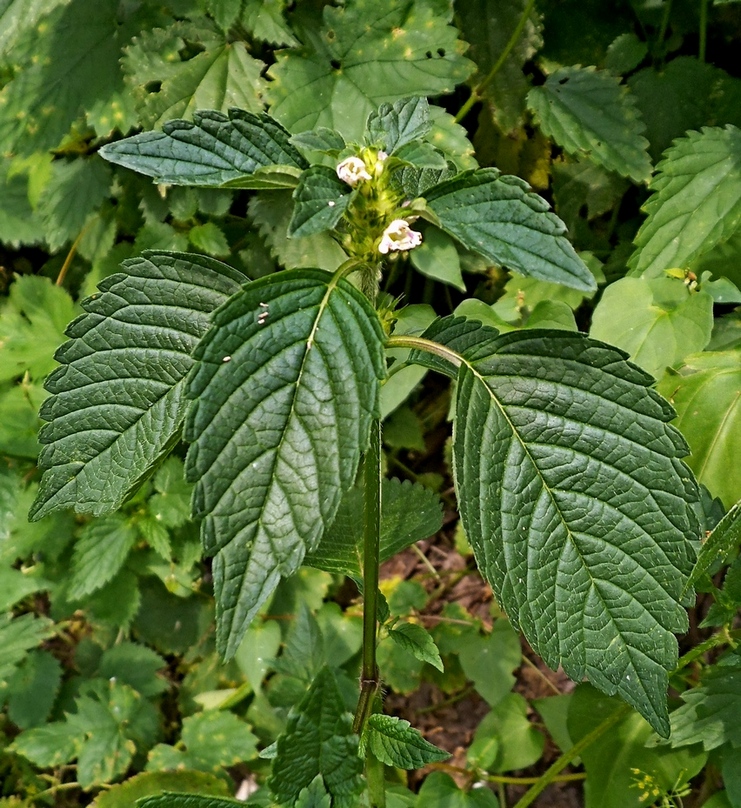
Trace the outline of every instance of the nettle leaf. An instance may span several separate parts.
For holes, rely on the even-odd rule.
[[[738,232],[741,225],[741,130],[731,125],[724,128],[703,128],[702,132],[688,132],[686,137],[677,139],[657,168],[657,174],[651,184],[653,193],[643,208],[648,216],[634,240],[637,248],[630,262],[634,272],[650,277],[662,276],[664,270],[676,267],[691,268],[706,254]]]
[[[290,237],[303,237],[331,230],[337,225],[347,207],[352,195],[351,190],[348,185],[339,179],[335,170],[325,166],[316,165],[303,172],[298,185],[293,194],[293,198],[295,203],[287,234]]]
[[[290,50],[277,52],[277,63],[268,70],[273,82],[268,86],[272,114],[291,131],[301,131],[323,126],[338,130],[346,139],[360,141],[369,115],[382,103],[412,96],[434,96],[450,92],[470,74],[474,64],[462,56],[466,46],[458,37],[458,31],[449,24],[450,14],[442,15],[429,0],[409,0],[391,5],[378,4],[369,0],[355,0],[339,8],[325,6],[323,13],[324,26],[309,44]]]
[[[444,670],[439,651],[434,641],[428,632],[420,625],[409,623],[401,623],[388,630],[388,636],[392,641],[412,654],[416,659],[430,664],[441,672]]]
[[[315,679],[310,689],[289,716],[287,728],[277,741],[277,751],[268,785],[279,802],[292,804],[298,797],[301,790],[309,786],[318,774],[322,774],[326,790],[331,795],[333,808],[355,808],[362,785],[362,761],[358,754],[358,739],[352,730],[352,715],[345,711],[343,699],[334,673],[328,668],[324,668]]]
[[[0,703],[7,696],[8,716],[12,722],[22,729],[43,724],[49,716],[57,695],[62,677],[62,667],[58,660],[47,651],[38,650],[27,653],[23,661],[9,681],[6,694],[0,694]]]
[[[638,182],[646,182],[651,175],[652,167],[647,150],[650,143],[640,134],[646,129],[630,90],[620,84],[620,79],[607,71],[598,71],[593,67],[577,67],[562,68],[551,74],[542,86],[533,88],[528,95],[528,103],[542,130],[567,152],[573,154],[584,154],[607,169]]]
[[[383,333],[377,316],[365,297],[346,281],[319,270],[287,270],[251,283],[219,310],[214,325],[197,349],[197,366],[189,381],[189,396],[194,399],[188,418],[185,437],[192,442],[186,465],[188,477],[196,483],[193,506],[195,515],[202,518],[202,540],[206,554],[215,556],[213,568],[217,605],[217,643],[223,655],[232,656],[254,615],[281,578],[297,571],[306,552],[315,550],[325,526],[333,521],[343,492],[353,484],[360,456],[368,444],[371,420],[377,413],[380,380],[384,377]]]
[[[385,103],[369,115],[367,122],[367,133],[366,140],[371,145],[377,145],[390,154],[395,153],[402,147],[422,138],[430,132],[432,126],[429,115],[429,104],[425,98],[417,97],[398,100],[393,104]]]
[[[116,510],[175,442],[185,416],[184,378],[192,365],[191,353],[207,329],[211,313],[239,288],[242,276],[231,268],[205,257],[174,253],[152,252],[123,263],[126,273],[113,275],[100,284],[100,292],[84,301],[85,313],[71,323],[66,333],[72,338],[55,355],[61,366],[48,377],[46,387],[52,395],[42,406],[41,417],[50,422],[42,428],[39,439],[44,445],[38,462],[45,473],[29,517],[36,520],[53,511],[68,507],[98,515]]]
[[[705,539],[698,555],[697,561],[687,585],[688,588],[693,586],[716,562],[724,560],[730,552],[741,545],[741,500],[730,509],[716,526],[710,535]]]
[[[472,84],[479,87],[500,59],[502,54],[521,22],[528,5],[526,0],[468,0],[455,9],[460,19],[463,37],[471,44],[469,54],[479,68],[472,79]],[[542,26],[538,13],[531,9],[516,42],[492,79],[480,89],[489,106],[493,119],[502,131],[509,132],[521,126],[526,107],[525,99],[531,84],[522,68],[542,45]]]
[[[565,236],[566,226],[549,209],[547,202],[530,190],[530,186],[518,177],[503,175],[494,167],[467,171],[424,192],[428,207],[438,216],[442,228],[468,248],[497,264],[502,265],[526,275],[587,291],[596,290],[596,282]]]
[[[633,361],[656,378],[661,378],[666,368],[676,366],[689,354],[703,350],[710,340],[713,324],[713,298],[706,292],[691,292],[681,280],[669,278],[641,278],[625,277],[607,286],[594,311],[590,335],[625,350]]]
[[[394,716],[379,714],[369,716],[361,747],[369,749],[376,758],[388,766],[405,769],[420,768],[428,763],[439,762],[449,758],[450,754],[438,748],[424,739],[419,731],[411,727],[409,722]]]
[[[0,186],[3,192],[0,196],[0,240],[6,245],[16,250],[23,244],[40,244],[44,238],[44,228],[38,216],[31,206],[28,193],[28,181],[26,177],[16,174],[9,176],[9,161],[4,160],[0,165]],[[0,19],[0,31],[2,31],[2,23]]]
[[[315,150],[335,156],[346,147],[345,139],[336,131],[325,127],[317,127],[316,129],[292,135],[291,139],[291,143],[300,148],[310,150]]]
[[[158,183],[214,187],[252,188],[295,187],[297,173],[291,174],[292,169],[305,169],[309,164],[291,144],[289,133],[268,115],[232,109],[228,115],[208,110],[194,113],[193,121],[177,120],[166,123],[162,132],[147,132],[104,146],[99,152],[105,159],[151,177]],[[275,168],[286,168],[282,173],[275,173]]]
[[[286,22],[283,15],[287,0],[245,0],[241,18],[243,24],[252,35],[258,39],[277,45],[294,46],[298,44]]]
[[[670,400],[677,412],[676,426],[687,438],[691,451],[688,463],[700,481],[728,506],[741,498],[741,479],[738,474],[729,473],[729,469],[735,468],[741,447],[741,400],[738,393],[741,388],[741,348],[728,351],[699,353],[689,356],[678,374],[667,374],[658,386],[659,392]]]
[[[625,360],[623,352],[578,334],[560,331],[513,332],[500,336],[491,328],[474,329],[448,317],[429,328],[426,336],[450,346],[465,345],[457,375],[454,463],[463,524],[483,574],[493,586],[499,603],[546,663],[579,681],[585,676],[606,694],[618,693],[665,736],[669,728],[666,703],[667,673],[677,662],[677,644],[672,632],[686,631],[687,617],[679,602],[694,559],[692,543],[699,531],[691,504],[699,498],[695,480],[680,459],[689,449],[678,431],[667,424],[675,412],[649,386],[652,378]]]
[[[380,535],[380,560],[385,561],[415,542],[433,536],[442,526],[441,501],[435,493],[422,485],[392,478],[382,480],[382,501]],[[363,535],[358,513],[362,512],[362,491],[354,487],[343,496],[335,519],[325,532],[318,547],[304,558],[304,563],[317,568],[349,576],[361,581]]]
[[[15,618],[10,614],[0,615],[0,648],[2,648],[2,659],[0,663],[0,684],[4,683],[13,673],[17,664],[23,660],[27,652],[55,633],[53,622],[45,618],[37,618],[31,614],[26,614]]]
[[[234,808],[240,804],[232,799],[224,799],[197,793],[190,793],[172,792],[167,790],[160,794],[135,801],[137,808]]]
[[[138,808],[142,805],[157,806],[169,805],[173,808],[235,808],[235,802],[229,799],[230,789],[222,778],[202,772],[186,771],[177,772],[145,772],[137,774],[96,795],[96,808]],[[214,799],[208,795],[228,798],[222,800]],[[180,793],[188,791],[198,792],[196,794]],[[190,800],[201,800],[203,802],[194,802]],[[169,794],[169,802],[162,801],[167,799]]]
[[[155,128],[174,118],[191,118],[196,110],[215,110],[225,113],[233,107],[259,114],[263,107],[261,97],[266,82],[260,77],[265,64],[250,55],[244,43],[238,40],[230,41],[212,25],[203,19],[198,25],[181,21],[166,28],[141,32],[125,50],[122,64],[143,124],[146,128]],[[200,48],[193,58],[181,60],[180,53],[186,49],[186,44]],[[158,88],[156,92],[150,91],[153,85]]]

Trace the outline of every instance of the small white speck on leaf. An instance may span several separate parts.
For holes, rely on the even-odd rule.
[[[223,363],[227,363],[227,362],[231,361],[232,356],[224,356],[222,360]]]

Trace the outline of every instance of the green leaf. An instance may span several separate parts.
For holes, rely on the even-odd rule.
[[[444,670],[438,649],[429,633],[421,625],[410,623],[400,623],[388,630],[388,636],[398,645],[413,654],[418,660],[430,664],[441,672]]]
[[[637,808],[653,804],[662,792],[678,790],[701,770],[706,762],[708,756],[697,747],[678,752],[665,748],[647,748],[646,743],[652,738],[651,727],[635,712],[630,712],[581,751],[581,755],[589,782],[589,804],[606,808]],[[571,700],[568,718],[568,731],[574,742],[579,742],[620,707],[619,700],[607,698],[587,685],[581,685],[576,688]]]
[[[7,691],[8,718],[21,729],[25,729],[42,724],[46,721],[55,702],[62,676],[61,664],[47,651],[38,650],[28,653],[9,681]]]
[[[152,697],[168,689],[168,681],[156,675],[167,665],[165,659],[148,647],[131,642],[125,641],[108,649],[103,653],[98,668],[97,674],[103,678],[115,680],[128,685],[145,697]]]
[[[277,45],[296,46],[298,43],[285,21],[283,14],[286,4],[286,0],[245,0],[241,18],[243,24],[254,37]]]
[[[415,803],[415,808],[499,808],[499,803],[492,791],[485,787],[472,789],[465,791],[459,788],[450,776],[442,772],[434,771],[425,778]]]
[[[295,808],[331,808],[331,798],[324,786],[322,775],[318,774],[310,784],[304,789],[299,794],[298,800],[295,804]]]
[[[623,75],[633,71],[644,60],[648,53],[648,47],[647,43],[639,39],[637,35],[631,32],[622,34],[615,38],[607,50],[604,66],[609,70],[614,73]]]
[[[693,268],[702,256],[737,233],[741,225],[741,130],[731,125],[724,128],[703,128],[702,132],[690,132],[667,150],[651,186],[653,193],[642,209],[649,215],[634,239],[637,249],[630,262],[634,272],[649,277],[661,276],[667,268]]]
[[[225,767],[232,766],[257,756],[257,739],[246,724],[234,714],[218,710],[210,710],[183,719],[181,738],[177,745],[158,744],[149,754],[148,771],[167,769],[187,769],[207,771],[218,773]]]
[[[525,699],[518,693],[509,693],[492,708],[491,712],[486,715],[477,728],[470,752],[473,756],[480,755],[484,744],[491,744],[494,739],[495,757],[490,755],[486,765],[488,771],[503,772],[526,768],[536,762],[542,756],[545,738],[527,718],[528,705]]]
[[[527,0],[468,0],[455,10],[459,14],[463,37],[471,44],[469,54],[479,68],[472,78],[473,87],[478,87],[489,107],[494,121],[503,132],[507,133],[521,126],[526,107],[525,100],[530,86],[524,66],[542,46],[542,26],[538,13],[530,10],[514,45],[500,65],[500,60],[508,44],[520,25],[528,6]],[[498,68],[491,79],[483,84],[496,64]]]
[[[196,791],[200,800],[206,800],[209,796],[222,797],[229,797],[230,791],[223,779],[207,773],[190,771],[176,772],[146,772],[135,775],[124,782],[98,794],[96,798],[96,808],[131,808],[142,804],[163,805],[159,802],[136,803],[137,801],[155,795],[154,800],[161,799],[160,792],[176,793],[181,802],[175,804],[180,808],[184,808],[185,802],[190,795],[181,792]],[[230,808],[234,808],[234,803],[230,800],[221,800],[221,806],[212,802],[208,803],[208,808],[223,808],[225,803]],[[190,808],[196,808],[193,803]]]
[[[677,644],[671,632],[686,631],[687,617],[678,601],[691,570],[694,553],[690,539],[699,532],[690,503],[698,499],[696,483],[680,459],[688,451],[683,437],[666,423],[675,413],[649,386],[651,377],[626,361],[618,350],[565,331],[514,332],[501,336],[450,317],[429,328],[425,335],[463,353],[458,378],[454,440],[454,464],[463,524],[481,570],[494,589],[499,603],[533,648],[554,669],[560,665],[576,681],[586,676],[600,689],[620,695],[643,714],[660,733],[668,733],[666,698],[667,672],[676,666]]]
[[[302,237],[317,234],[335,228],[346,209],[351,197],[350,189],[347,184],[341,181],[334,170],[328,167],[316,165],[303,172],[298,185],[293,193],[295,204],[293,214],[286,233],[290,237]]]
[[[151,496],[148,502],[149,513],[156,522],[169,528],[178,528],[185,524],[190,516],[190,504],[193,488],[184,478],[184,470],[182,461],[176,457],[168,457],[160,467],[154,477],[154,486],[156,493]]]
[[[15,618],[10,614],[0,615],[0,648],[2,648],[2,658],[0,662],[0,684],[4,683],[13,674],[16,667],[24,658],[27,652],[55,633],[52,621],[45,618],[37,618],[31,614],[26,614]]]
[[[431,226],[424,228],[422,244],[410,252],[410,257],[413,265],[425,276],[445,283],[465,292],[466,286],[462,276],[459,255],[454,241],[444,232]]]
[[[115,510],[140,483],[143,477],[173,446],[185,416],[184,377],[192,365],[191,352],[207,329],[211,312],[239,288],[241,276],[231,268],[207,258],[189,255],[154,252],[123,263],[126,273],[113,275],[99,284],[101,292],[84,301],[85,313],[70,325],[67,332],[72,339],[60,348],[56,358],[62,365],[45,382],[51,396],[43,405],[40,415],[49,422],[39,434],[44,445],[39,462],[44,471],[38,496],[29,515],[36,520],[52,511],[68,507],[98,515]]]
[[[225,258],[229,256],[231,251],[228,242],[224,233],[218,225],[213,222],[208,222],[192,227],[188,232],[188,238],[191,244],[199,250],[211,256]]]
[[[0,612],[7,612],[17,603],[33,593],[50,588],[51,584],[38,575],[28,574],[12,567],[0,567]]]
[[[343,492],[353,483],[361,452],[367,447],[371,420],[377,412],[380,381],[384,377],[383,334],[378,318],[365,297],[347,282],[319,270],[288,270],[251,283],[219,310],[211,330],[196,350],[197,365],[189,381],[189,396],[195,399],[188,416],[186,438],[191,442],[186,467],[189,478],[196,482],[193,506],[195,516],[203,518],[202,537],[205,553],[215,556],[213,567],[217,606],[217,643],[222,653],[232,656],[252,618],[282,577],[295,573],[307,552],[316,549],[325,526],[333,521]],[[249,496],[244,496],[246,478],[249,482]]]
[[[470,74],[473,64],[462,55],[466,45],[457,37],[457,32],[428,0],[407,0],[389,7],[367,0],[353,0],[340,8],[325,6],[323,12],[323,28],[302,47],[276,53],[277,61],[267,72],[273,80],[268,87],[272,114],[291,131],[302,131],[320,126],[337,129],[346,139],[360,141],[367,117],[382,103],[412,96],[434,96],[450,92]]]
[[[415,542],[435,534],[442,525],[441,502],[435,493],[419,484],[394,479],[383,479],[380,542],[380,559],[385,561]],[[362,505],[362,491],[354,487],[343,496],[336,517],[324,534],[317,549],[306,556],[303,563],[325,570],[354,577],[359,581],[362,577],[362,526],[357,517]]]
[[[323,775],[325,788],[332,797],[333,808],[356,808],[358,794],[362,787],[362,762],[357,753],[358,739],[352,731],[352,716],[345,711],[343,699],[334,674],[329,668],[324,668],[315,679],[310,689],[291,713],[285,732],[277,739],[277,751],[268,785],[279,802],[295,801],[302,789],[308,787],[318,773]]]
[[[585,159],[574,161],[553,163],[553,190],[556,210],[572,233],[576,231],[582,221],[582,213],[585,206],[587,220],[592,220],[611,210],[622,197],[628,186],[626,181],[591,161]]]
[[[738,394],[741,387],[741,350],[699,353],[688,357],[678,375],[667,375],[658,386],[659,391],[671,401],[677,412],[676,426],[685,436],[692,452],[687,461],[699,480],[727,505],[741,499],[741,481],[738,474],[729,474],[729,469],[736,468],[736,459],[741,451],[741,399]]]
[[[731,551],[741,546],[741,501],[739,501],[727,512],[712,532],[704,541],[699,553],[698,558],[687,585],[688,589],[694,586],[700,579],[716,562],[724,560]]]
[[[195,113],[192,121],[176,120],[164,124],[162,132],[147,132],[104,146],[99,153],[107,160],[147,175],[159,183],[213,187],[251,188],[287,187],[269,173],[260,175],[260,170],[281,167],[304,169],[308,164],[290,142],[288,132],[269,116],[231,109],[228,116],[216,111],[203,111]]]
[[[165,791],[162,795],[150,796],[137,801],[136,808],[233,808],[244,804],[232,799],[226,799],[198,794]]]
[[[10,749],[26,758],[41,768],[47,768],[58,766],[68,762],[76,756],[81,746],[82,740],[79,730],[65,721],[55,721],[42,726],[26,730],[16,737]]]
[[[324,127],[317,127],[316,129],[296,134],[291,137],[291,143],[299,148],[311,151],[315,150],[331,156],[336,156],[347,146],[344,139],[337,131]]]
[[[417,97],[400,99],[392,104],[384,103],[367,117],[367,142],[372,145],[376,145],[390,154],[397,153],[401,147],[421,139],[430,132],[431,128],[429,117],[429,104],[425,98]]]
[[[478,693],[493,707],[503,700],[512,688],[515,682],[513,671],[521,665],[522,653],[519,636],[506,619],[499,619],[495,623],[491,633],[486,636],[476,634],[463,640],[457,650],[461,665],[466,677],[472,681]]]
[[[10,288],[10,294],[0,313],[0,381],[14,379],[28,372],[35,379],[40,380],[55,367],[56,363],[53,358],[54,351],[63,340],[66,327],[77,311],[68,293],[44,277],[27,275],[17,278]]]
[[[127,83],[131,89],[143,125],[147,128],[159,128],[167,121],[176,118],[191,119],[197,110],[215,110],[226,114],[232,107],[258,114],[263,108],[261,98],[266,82],[260,77],[265,64],[250,55],[244,43],[238,40],[229,41],[205,20],[198,23],[177,22],[167,28],[141,32],[124,52],[122,63]],[[195,56],[182,61],[179,54],[189,49],[198,48]],[[148,91],[154,84],[156,92]]]
[[[521,179],[507,175],[502,176],[496,168],[486,168],[465,172],[424,192],[428,206],[440,219],[442,228],[468,248],[497,264],[502,265],[526,275],[588,291],[597,289],[593,277],[565,237],[565,225],[552,213],[548,212],[548,204]]]
[[[606,71],[598,71],[593,67],[582,68],[577,66],[559,69],[548,77],[544,85],[532,89],[528,95],[528,103],[543,131],[568,153],[585,155],[608,170],[630,178],[637,182],[646,182],[651,175],[652,167],[647,151],[649,143],[641,134],[645,128],[630,90],[625,86],[621,86],[619,78]]]
[[[18,249],[21,244],[37,244],[43,241],[44,235],[44,229],[38,216],[30,204],[27,179],[21,175],[15,174],[8,176],[9,161],[3,161],[0,165],[0,187],[3,191],[0,195],[0,241],[14,249]],[[2,24],[0,20],[0,32],[2,32]]]
[[[11,49],[18,39],[20,35],[34,27],[44,15],[48,14],[55,6],[65,3],[67,0],[0,0],[0,55],[4,58],[10,55]]]
[[[670,278],[639,278],[625,277],[611,284],[606,288],[593,314],[590,337],[605,341],[625,350],[633,361],[656,378],[662,378],[666,367],[675,367],[689,354],[702,350],[709,342],[713,326],[713,299],[707,292],[692,293],[681,280]]]
[[[425,740],[419,731],[411,727],[409,722],[400,718],[377,713],[369,717],[362,744],[379,760],[389,766],[405,769],[420,768],[427,764],[448,759],[451,755]]]

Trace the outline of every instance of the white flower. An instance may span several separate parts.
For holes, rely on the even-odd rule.
[[[422,241],[422,234],[411,229],[407,221],[403,219],[396,219],[384,230],[378,250],[382,254],[387,254],[394,251],[404,251],[409,250],[419,245]]]
[[[368,171],[365,163],[360,157],[354,156],[350,156],[339,163],[336,168],[336,173],[340,179],[352,187],[363,181],[371,180],[372,178]]]

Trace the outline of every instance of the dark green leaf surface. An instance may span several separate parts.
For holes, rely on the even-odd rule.
[[[390,154],[395,152],[404,145],[420,139],[430,132],[431,126],[429,118],[429,104],[425,98],[416,97],[399,100],[392,104],[384,103],[368,117],[367,126],[367,139],[370,144],[379,146]]]
[[[444,669],[440,654],[434,641],[428,632],[421,625],[410,623],[400,623],[388,631],[388,636],[398,645],[408,651],[419,660],[430,664],[443,673]]]
[[[651,379],[614,348],[565,331],[536,331],[510,333],[465,350],[459,371],[454,434],[454,459],[463,523],[482,572],[494,587],[499,603],[545,661],[578,680],[585,676],[608,694],[618,693],[644,715],[661,734],[669,732],[666,702],[667,672],[676,665],[677,645],[672,633],[686,630],[687,616],[678,601],[691,570],[694,553],[690,542],[699,532],[689,502],[697,499],[696,483],[680,458],[688,452],[682,436],[666,423],[674,416],[671,407],[648,387]]]
[[[735,504],[725,515],[704,542],[698,555],[697,561],[687,585],[688,588],[693,586],[716,562],[724,560],[731,551],[741,546],[741,501]]]
[[[419,768],[429,763],[442,761],[450,757],[450,754],[438,748],[424,739],[419,731],[411,727],[409,722],[394,716],[374,714],[369,717],[363,743],[377,759],[389,766],[405,769]]]
[[[385,561],[414,542],[431,536],[439,530],[442,524],[441,504],[438,495],[421,485],[393,478],[383,480],[380,543],[380,560]],[[362,509],[362,490],[352,488],[343,497],[335,519],[325,533],[317,549],[306,556],[303,563],[328,571],[350,576],[360,580],[362,576],[362,522],[357,518]]]
[[[345,711],[343,699],[334,674],[330,669],[324,668],[315,679],[310,689],[289,717],[287,728],[277,741],[277,751],[268,785],[280,803],[296,800],[301,790],[309,786],[318,773],[323,775],[325,788],[332,795],[334,808],[356,808],[362,781],[360,777],[362,762],[357,753],[359,739],[352,731],[352,716]]]
[[[17,664],[22,661],[29,649],[33,648],[54,633],[51,621],[45,618],[36,618],[31,614],[22,615],[13,619],[12,614],[0,615],[0,647],[2,651],[2,658],[0,662],[0,683],[4,682],[13,672]]]
[[[382,330],[375,311],[352,285],[320,270],[288,270],[252,283],[217,313],[214,326],[196,351],[198,362],[189,384],[189,396],[196,399],[189,413],[185,437],[193,443],[188,454],[187,473],[196,484],[193,512],[203,519],[202,536],[205,553],[214,556],[214,577],[217,602],[218,641],[221,651],[232,656],[250,622],[281,577],[295,573],[307,551],[315,550],[325,526],[333,521],[343,492],[353,484],[361,452],[367,447],[371,419],[377,413],[379,383],[384,374]]]
[[[597,289],[594,278],[565,237],[566,228],[541,197],[531,191],[529,185],[518,177],[502,175],[495,167],[468,171],[424,192],[428,206],[440,219],[442,228],[468,248],[494,262],[526,275],[588,291]]]
[[[216,111],[203,111],[194,114],[193,121],[177,120],[168,122],[161,132],[146,132],[103,147],[99,153],[107,160],[150,176],[157,182],[181,185],[246,188],[287,187],[269,174],[261,175],[258,170],[285,166],[301,169],[308,167],[306,161],[290,143],[288,132],[269,116],[231,109],[228,116]]]
[[[347,207],[351,197],[349,185],[341,181],[334,170],[325,166],[313,166],[302,174],[298,185],[293,194],[295,204],[293,214],[288,229],[288,237],[303,237],[333,229],[339,221]]]
[[[544,132],[569,153],[585,155],[610,170],[639,182],[648,181],[652,168],[647,151],[649,143],[641,134],[645,128],[634,99],[628,88],[620,85],[620,79],[607,71],[598,71],[591,67],[567,67],[553,72],[542,86],[534,88],[528,95],[528,102]]]
[[[52,394],[42,407],[41,416],[50,422],[42,428],[40,439],[44,446],[38,463],[45,472],[30,516],[35,520],[55,510],[71,507],[98,515],[115,510],[175,441],[185,415],[184,377],[192,365],[191,353],[207,329],[211,313],[239,288],[241,276],[232,268],[201,256],[154,252],[124,263],[126,274],[112,275],[100,285],[101,292],[84,301],[86,313],[73,322],[66,331],[72,339],[60,348],[55,358],[63,365],[50,375],[45,386]]]
[[[166,804],[178,808],[235,808],[235,802],[229,799],[215,800],[207,795],[228,797],[230,791],[224,780],[213,774],[190,771],[176,772],[144,772],[133,776],[96,796],[96,808],[140,808],[141,804],[163,808]],[[187,801],[190,796],[204,801],[197,803]],[[168,798],[168,793],[172,794],[170,803],[162,801]],[[193,791],[198,794],[179,793]],[[145,803],[136,801],[148,798]],[[173,798],[181,801],[174,803]]]
[[[737,233],[741,225],[741,130],[731,125],[724,128],[703,128],[702,132],[689,132],[666,151],[664,160],[657,166],[657,174],[650,186],[653,193],[644,207],[648,217],[637,234],[635,242],[637,249],[630,262],[635,272],[651,277],[660,277],[667,268],[693,268],[702,256]]]

